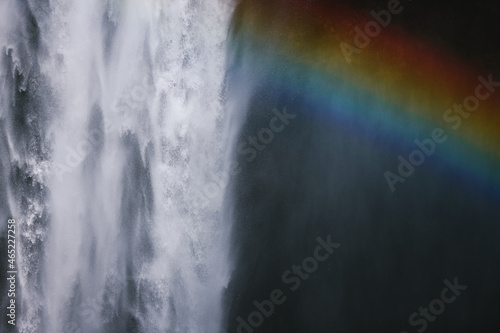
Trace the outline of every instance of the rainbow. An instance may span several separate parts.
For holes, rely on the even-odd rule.
[[[485,81],[500,82],[500,76],[479,66],[467,63],[447,50],[402,30],[394,23],[383,25],[378,22],[379,31],[365,29],[370,22],[376,21],[372,13],[320,1],[254,1],[241,1],[235,10],[231,31],[233,52],[255,63],[255,70],[286,84],[284,89],[296,90],[298,85],[310,102],[317,104],[315,110],[322,109],[320,116],[345,125],[346,130],[357,136],[365,136],[374,149],[391,150],[394,155],[394,172],[397,166],[397,155],[407,156],[414,147],[414,140],[430,137],[433,129],[442,128],[449,140],[439,145],[439,151],[432,157],[446,164],[446,168],[470,183],[498,194],[500,181],[500,110],[500,87],[483,85]],[[398,7],[397,14],[392,14],[392,20],[410,10],[410,3],[406,2]],[[367,46],[355,41],[359,30],[364,31],[370,40]],[[467,109],[460,114],[453,110],[455,104],[465,104]],[[394,0],[387,4],[394,7]]]

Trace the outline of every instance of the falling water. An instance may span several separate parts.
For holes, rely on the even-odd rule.
[[[0,42],[2,49],[2,66],[0,126],[1,146],[0,185],[5,189],[1,218],[16,217],[19,229],[18,269],[19,307],[17,327],[20,332],[220,332],[222,328],[222,294],[228,282],[230,269],[227,258],[228,220],[223,208],[226,187],[223,173],[229,160],[228,152],[234,136],[225,97],[226,37],[232,8],[230,3],[222,1],[170,0],[91,0],[83,1],[61,0],[6,0],[0,3]],[[207,191],[207,184],[215,180],[219,186]]]

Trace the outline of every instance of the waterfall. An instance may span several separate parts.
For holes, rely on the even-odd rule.
[[[219,332],[224,328],[222,299],[231,271],[227,254],[230,222],[225,211],[227,180],[224,176],[236,132],[224,92],[226,84],[226,37],[233,4],[224,1],[170,0],[93,0],[83,1],[61,0],[5,0],[0,5],[0,41],[2,52],[0,131],[1,141],[0,185],[4,188],[1,219],[16,218],[18,226],[18,316],[16,328],[21,332]]]

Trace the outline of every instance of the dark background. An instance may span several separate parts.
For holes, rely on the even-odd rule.
[[[366,133],[354,135],[326,117],[312,117],[322,110],[313,110],[299,79],[294,93],[282,89],[294,74],[290,73],[277,80],[270,72],[255,92],[247,112],[248,118],[242,130],[240,142],[268,125],[271,109],[286,106],[289,111],[298,115],[251,163],[239,158],[244,171],[233,179],[236,223],[233,232],[233,251],[236,268],[226,295],[228,332],[236,332],[238,315],[246,319],[249,313],[256,310],[252,302],[268,299],[270,291],[280,288],[288,298],[255,332],[418,332],[408,322],[408,317],[420,307],[428,307],[430,301],[440,296],[444,278],[452,282],[455,277],[469,288],[429,325],[425,332],[500,332],[499,280],[500,236],[500,201],[494,184],[485,189],[470,182],[439,158],[430,158],[394,193],[390,192],[382,176],[383,172],[394,168],[398,150],[381,149]],[[500,75],[500,50],[498,41],[500,5],[497,1],[415,1],[405,3],[406,9],[390,24],[449,50],[467,63],[486,69],[496,77]],[[312,254],[318,238],[329,235],[342,246],[293,292],[281,280],[282,273]],[[351,7],[366,12],[387,7],[387,1],[343,1]],[[291,68],[283,62],[281,70]]]

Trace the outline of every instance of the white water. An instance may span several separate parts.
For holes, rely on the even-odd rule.
[[[134,327],[140,332],[220,332],[222,328],[222,296],[229,279],[230,269],[227,258],[229,222],[223,212],[224,187],[209,201],[199,193],[203,185],[218,177],[229,161],[228,147],[234,139],[223,94],[226,59],[226,36],[232,7],[225,1],[153,0],[84,0],[28,1],[39,28],[39,48],[27,57],[22,56],[22,47],[33,51],[29,34],[23,35],[24,10],[16,2],[4,0],[1,4],[0,44],[12,50],[19,71],[28,77],[33,65],[31,59],[38,60],[45,89],[51,93],[41,95],[37,111],[49,115],[43,145],[50,154],[48,160],[22,152],[12,144],[12,160],[29,165],[24,171],[35,177],[46,190],[46,198],[32,200],[31,209],[13,208],[23,232],[23,245],[18,253],[22,309],[17,328],[22,332],[132,332]],[[42,216],[47,216],[47,226],[35,223]],[[37,239],[42,244],[39,248],[30,247]],[[1,117],[12,122],[6,110]],[[8,103],[7,92],[1,103]]]

